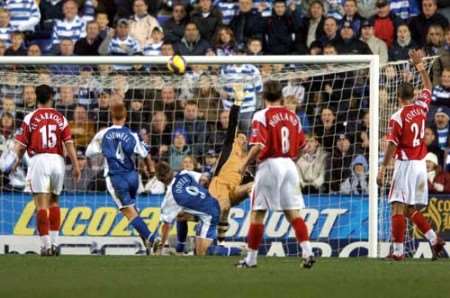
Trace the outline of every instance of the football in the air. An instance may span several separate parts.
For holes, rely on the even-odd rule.
[[[175,73],[173,74],[181,75],[185,73],[187,65],[185,60],[182,56],[178,55],[173,55],[169,60],[167,66],[170,72]]]

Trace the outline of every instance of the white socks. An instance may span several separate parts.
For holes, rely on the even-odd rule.
[[[53,245],[57,246],[57,241],[59,233],[59,231],[49,231],[50,241],[51,241],[51,245]]]
[[[40,236],[41,244],[41,248],[45,248],[46,249],[51,247],[50,236],[48,235],[42,235],[44,236]]]
[[[249,249],[246,256],[245,261],[247,264],[247,265],[251,266],[256,265],[257,261],[258,250],[255,250]]]
[[[402,243],[394,242],[393,245],[393,254],[397,256],[403,256],[404,252],[404,244]]]
[[[432,244],[430,245],[435,245],[437,241],[437,236],[434,230],[432,229],[430,229],[430,230],[426,232],[424,236],[425,236],[425,238]]]
[[[314,254],[313,253],[310,241],[302,241],[300,244],[302,251],[302,257],[305,258],[309,257]]]

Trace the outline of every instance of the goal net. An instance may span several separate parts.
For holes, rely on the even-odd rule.
[[[314,246],[322,256],[360,256],[370,254],[374,256],[385,253],[383,242],[389,240],[389,212],[383,189],[378,197],[375,179],[379,155],[378,140],[382,140],[386,132],[388,118],[396,108],[396,88],[403,79],[411,80],[419,87],[417,76],[407,62],[384,66],[379,70],[378,60],[370,56],[248,57],[187,57],[190,69],[183,77],[167,73],[165,57],[102,57],[95,59],[74,58],[54,64],[43,57],[17,65],[15,60],[3,61],[0,67],[0,90],[2,102],[1,134],[1,151],[7,150],[25,114],[33,110],[35,103],[34,87],[41,84],[49,84],[55,91],[55,107],[69,119],[82,171],[82,180],[75,184],[71,178],[71,166],[67,166],[64,192],[61,197],[61,239],[62,253],[90,254],[134,254],[142,249],[140,241],[115,206],[106,191],[102,159],[86,159],[84,153],[87,145],[96,132],[111,124],[108,106],[112,101],[121,100],[128,106],[128,125],[149,145],[153,159],[167,160],[175,170],[192,169],[210,175],[222,147],[229,120],[229,108],[233,101],[232,84],[238,82],[245,85],[245,98],[239,118],[239,131],[248,135],[252,113],[264,106],[261,97],[261,86],[264,81],[277,80],[282,83],[285,102],[300,118],[309,143],[309,150],[297,161],[306,208],[302,212],[310,231]],[[0,236],[1,252],[37,252],[39,243],[32,238],[35,233],[34,206],[25,184],[27,159],[15,173],[2,176],[0,208]],[[261,249],[261,254],[282,256],[299,254],[294,234],[281,212],[272,212],[267,216],[264,245]],[[141,180],[137,205],[142,216],[152,231],[158,229],[161,198],[164,187],[137,162]],[[248,200],[231,210],[227,243],[244,242],[247,234],[250,207]],[[379,91],[379,113],[372,113],[371,109],[377,112]]]

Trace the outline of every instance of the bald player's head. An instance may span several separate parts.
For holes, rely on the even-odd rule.
[[[112,104],[110,108],[111,113],[111,117],[114,123],[115,122],[122,122],[126,121],[127,113],[127,111],[124,104],[120,102],[116,102]]]

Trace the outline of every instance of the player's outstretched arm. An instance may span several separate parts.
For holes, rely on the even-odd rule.
[[[423,59],[424,55],[422,50],[410,50],[409,55],[418,72],[420,73],[424,88],[425,89],[431,90],[432,88],[432,83],[426,68],[423,62]]]
[[[65,143],[66,151],[72,164],[73,179],[74,179],[77,183],[80,179],[81,174],[76,154],[75,146],[73,142],[74,141],[69,141]]]
[[[396,151],[397,147],[393,142],[389,142],[387,148],[385,152],[384,158],[379,170],[377,178],[377,182],[379,186],[382,186],[384,183],[385,170],[390,163],[393,158]]]

